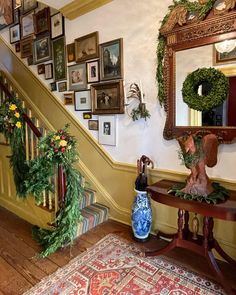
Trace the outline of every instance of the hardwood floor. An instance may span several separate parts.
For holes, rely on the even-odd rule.
[[[72,248],[67,247],[56,252],[45,259],[40,259],[36,257],[41,248],[31,239],[31,225],[3,208],[0,208],[0,295],[11,295],[22,294],[29,289],[47,275],[52,273],[67,263],[73,258],[94,244],[109,233],[114,233],[133,242],[132,235],[132,231],[129,226],[110,220],[106,222],[80,237],[74,244]],[[182,249],[177,249],[170,252],[169,256],[177,260],[182,264],[193,270],[201,273],[211,278],[215,277],[202,257]],[[224,274],[230,281],[236,288],[236,272],[225,263],[221,262],[220,264]],[[167,242],[157,240],[153,236],[148,242],[141,244],[141,246],[150,249],[161,247]]]

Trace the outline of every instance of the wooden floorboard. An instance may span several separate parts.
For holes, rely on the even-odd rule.
[[[47,275],[52,273],[69,262],[69,261],[95,244],[109,233],[113,233],[128,240],[132,243],[136,243],[132,237],[132,231],[130,227],[126,225],[110,220],[100,225],[78,238],[74,243],[72,247],[68,246],[59,250],[45,259],[41,259],[37,257],[40,249],[36,242],[32,240],[31,233],[32,226],[28,223],[3,208],[0,208],[0,295],[18,295],[22,294],[29,289]],[[181,264],[192,270],[214,279],[214,276],[203,258],[189,251],[181,249],[175,249],[167,255],[176,260]],[[236,287],[236,271],[226,263],[220,262],[224,275],[229,279],[230,283]],[[158,240],[153,236],[148,242],[138,245],[142,249],[154,249],[163,247],[167,242]]]

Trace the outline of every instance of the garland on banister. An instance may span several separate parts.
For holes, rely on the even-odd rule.
[[[196,1],[195,2],[191,2],[188,0],[182,0],[176,1],[174,0],[172,5],[169,6],[169,11],[162,21],[161,27],[166,23],[172,11],[176,6],[181,5],[190,13],[198,16],[199,19],[203,19],[212,8],[216,0],[209,0],[202,4]],[[166,46],[166,39],[160,32],[158,36],[157,57],[157,63],[156,78],[158,86],[158,97],[161,107],[165,104],[166,97],[164,89],[164,79],[163,68],[164,58]]]
[[[28,173],[28,166],[26,163],[25,140],[25,131],[23,115],[24,111],[22,107],[21,101],[15,98],[8,98],[0,107],[0,133],[3,133],[10,145],[12,154],[10,157],[10,164],[13,170],[14,182],[15,182],[16,190],[18,196],[23,198],[26,196],[24,182],[25,178]]]
[[[82,178],[80,174],[72,165],[78,160],[78,154],[76,148],[76,140],[67,132],[68,126],[67,124],[65,128],[55,132],[51,132],[45,137],[41,139],[38,146],[40,151],[40,156],[33,160],[29,164],[29,177],[25,182],[26,192],[34,195],[38,204],[42,202],[42,193],[45,191],[53,191],[54,189],[49,179],[55,174],[54,170],[55,166],[60,166],[62,167],[66,177],[66,189],[65,202],[59,211],[53,225],[55,226],[52,230],[48,230],[36,227],[33,228],[33,237],[39,244],[43,246],[43,250],[40,255],[41,257],[45,257],[54,252],[59,248],[73,241],[76,235],[78,222],[81,220],[81,216],[79,208],[79,203],[83,193]]]

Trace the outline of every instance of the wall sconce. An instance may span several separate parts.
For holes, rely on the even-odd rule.
[[[133,121],[139,120],[139,119],[143,118],[146,120],[145,121],[151,116],[149,112],[146,108],[146,104],[144,101],[144,96],[145,96],[142,90],[142,85],[140,80],[140,88],[137,83],[131,83],[129,88],[127,96],[125,94],[125,105],[127,108],[127,112],[130,117],[132,117]],[[135,101],[138,102],[138,106],[133,108],[131,112],[130,113],[128,109],[132,106],[133,103],[131,102]]]
[[[234,39],[232,40],[225,40],[221,42],[215,43],[215,47],[218,52],[221,53],[228,53],[232,51],[236,46],[236,40]]]

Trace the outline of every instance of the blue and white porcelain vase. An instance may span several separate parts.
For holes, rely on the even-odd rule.
[[[152,217],[152,213],[150,199],[146,191],[142,191],[134,190],[137,194],[135,197],[133,204],[132,211],[131,220],[132,218],[132,228],[135,239],[139,241],[145,241],[149,237],[150,229],[151,231]]]

